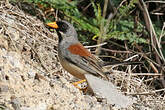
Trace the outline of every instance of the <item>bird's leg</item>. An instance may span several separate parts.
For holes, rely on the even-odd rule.
[[[82,80],[75,82],[72,83],[75,87],[81,90],[86,90],[87,86],[86,83],[87,85],[86,79],[85,79],[83,80]],[[83,85],[83,86],[82,87],[82,85]]]

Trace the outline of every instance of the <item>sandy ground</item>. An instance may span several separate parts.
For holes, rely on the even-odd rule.
[[[1,69],[0,74],[1,79],[0,86],[1,86],[0,91],[1,95],[0,100],[1,104],[6,106],[8,108],[13,109],[13,107],[18,110],[42,110],[53,109],[57,110],[72,109],[78,110],[76,109],[94,109],[92,110],[100,109],[104,109],[102,108],[108,109],[108,105],[103,107],[100,103],[97,102],[96,98],[86,95],[87,96],[84,95],[64,78],[60,77],[52,76],[50,81],[45,80],[41,78],[37,79],[34,77],[36,77],[36,73],[40,74],[40,72],[24,61],[19,53],[11,51],[7,51],[4,49],[0,49],[0,65]]]

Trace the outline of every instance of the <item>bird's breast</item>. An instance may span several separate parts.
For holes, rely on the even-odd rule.
[[[80,68],[74,64],[73,64],[66,59],[64,58],[59,54],[58,56],[61,64],[64,69],[72,75],[76,77],[77,78],[81,79],[85,79],[85,78],[84,74],[88,73],[84,70]]]

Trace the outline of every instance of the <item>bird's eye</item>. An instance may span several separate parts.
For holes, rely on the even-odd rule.
[[[60,22],[57,24],[59,27],[59,31],[61,31],[65,33],[65,31],[66,33],[69,27],[68,24],[67,24],[64,22]]]

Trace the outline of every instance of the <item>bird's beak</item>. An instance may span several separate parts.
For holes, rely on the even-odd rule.
[[[51,23],[47,23],[47,27],[48,26],[52,28],[57,29],[58,27],[58,26],[56,22],[49,22]]]

